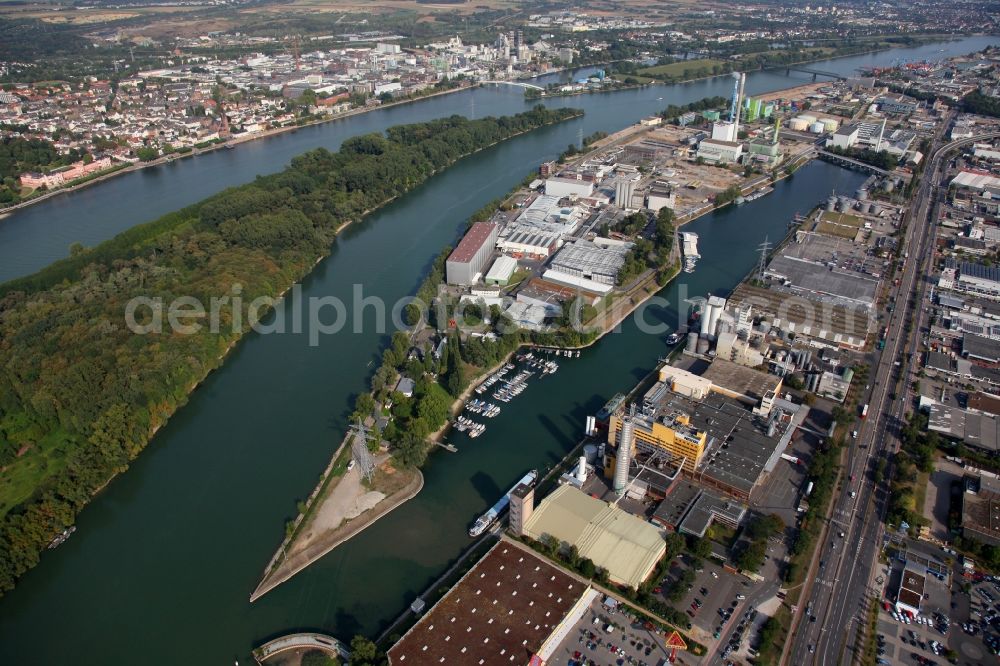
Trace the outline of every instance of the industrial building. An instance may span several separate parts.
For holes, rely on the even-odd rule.
[[[963,537],[974,539],[984,544],[1000,547],[1000,482],[997,478],[983,475],[966,476],[962,510],[962,527]]]
[[[702,538],[713,523],[717,522],[733,529],[737,528],[746,516],[748,509],[746,505],[692,483],[678,480],[667,490],[665,497],[655,510],[651,520],[669,530]]]
[[[994,300],[1000,300],[1000,269],[970,262],[961,262],[958,267],[957,278],[955,282],[955,289],[967,293],[979,295]]]
[[[606,569],[612,582],[636,588],[644,582],[665,554],[666,545],[661,531],[646,521],[602,500],[594,498],[571,485],[562,485],[536,507],[525,524],[525,533],[537,541],[549,536],[556,539],[566,547],[576,546],[580,556],[591,560],[596,566]]]
[[[575,625],[597,595],[593,589],[526,549],[501,540],[438,602],[387,651],[388,661],[394,666],[454,664],[508,664],[519,666],[530,663],[544,663],[550,658],[570,627]]]
[[[605,453],[605,476],[614,479],[615,492],[629,492],[629,476],[636,476],[640,465],[650,469],[676,468],[687,478],[745,503],[761,480],[773,469],[808,410],[776,397],[774,387],[780,389],[780,377],[770,377],[771,390],[751,376],[728,369],[717,371],[716,380],[729,382],[734,388],[725,389],[715,385],[711,377],[699,376],[682,369],[666,366],[660,370],[660,380],[644,396],[641,409],[628,412],[619,407],[609,418],[608,447]],[[762,393],[760,400],[754,405],[746,403],[747,394]],[[759,375],[768,376],[746,368],[739,368]]]
[[[577,240],[562,247],[553,258],[550,267],[555,271],[608,285],[615,285],[619,272],[634,244],[611,239],[597,238],[593,241],[585,240]]]
[[[704,139],[699,144],[697,153],[697,157],[711,163],[720,164],[734,164],[740,162],[743,155],[743,144],[736,141],[727,141],[712,139]]]
[[[455,249],[446,260],[446,280],[448,284],[457,285],[471,285],[477,282],[494,251],[498,235],[498,226],[489,222],[477,222],[468,231]]]
[[[929,413],[928,430],[945,436],[981,450],[992,453],[1000,452],[1000,420],[997,415],[973,409],[963,409],[957,406],[941,404],[935,401],[926,406]]]
[[[593,182],[580,179],[556,176],[546,179],[545,184],[545,194],[551,196],[560,197],[588,197],[592,195],[594,191],[594,186]]]
[[[517,267],[517,260],[508,256],[501,256],[496,259],[483,280],[488,284],[503,286],[507,285],[512,275]]]
[[[623,210],[631,209],[633,197],[637,185],[642,177],[638,174],[621,174],[615,182],[615,205]]]

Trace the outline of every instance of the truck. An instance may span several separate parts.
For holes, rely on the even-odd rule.
[[[811,481],[806,485],[805,495],[808,496],[810,495],[813,489],[814,485],[815,484]]]
[[[862,406],[860,414],[860,417],[863,421],[866,417],[868,412],[869,406],[867,403]]]

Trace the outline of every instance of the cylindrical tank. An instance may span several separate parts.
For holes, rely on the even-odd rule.
[[[707,339],[701,339],[698,343],[697,349],[697,353],[702,354],[706,354],[709,350],[710,344]]]
[[[850,212],[852,208],[852,204],[851,200],[845,197],[841,197],[839,202],[838,209],[841,212]]]
[[[624,493],[628,484],[628,478],[629,466],[631,458],[631,451],[634,435],[634,426],[630,418],[626,417],[623,422],[619,435],[618,448],[616,456],[615,469],[613,479],[613,489],[620,496]]]
[[[583,451],[585,459],[588,464],[596,464],[598,450],[596,446],[592,444],[588,444],[584,446]]]
[[[700,320],[700,333],[703,337],[709,335],[710,327],[711,325],[713,305],[709,301],[704,308]]]
[[[836,196],[832,196],[827,199],[826,210],[829,212],[834,212],[836,207],[837,201]]]
[[[816,116],[808,114],[800,114],[796,118],[804,121],[809,125],[816,122],[817,120]]]
[[[576,478],[581,484],[585,482],[587,477],[587,461],[586,456],[580,456],[576,473]]]
[[[839,123],[837,120],[830,118],[822,120],[825,132],[832,132],[836,131],[839,127]]]
[[[856,197],[859,201],[863,201],[867,200],[868,196],[868,191],[864,188],[859,188],[856,193]]]
[[[695,332],[690,332],[687,337],[687,341],[685,351],[689,353],[696,353],[698,340],[698,334]]]
[[[726,306],[726,300],[717,296],[712,296],[708,298],[709,313],[708,330],[707,334],[711,336],[716,334],[717,329],[720,318],[723,314]]]
[[[871,214],[875,216],[877,216],[881,215],[882,211],[881,207],[876,204],[873,203],[872,206]]]
[[[810,124],[809,129],[810,132],[816,134],[822,134],[824,131],[824,126],[822,122],[817,121]]]
[[[887,179],[884,183],[884,188],[887,193],[889,193],[893,192],[895,186],[893,182],[892,181]]]
[[[793,131],[799,131],[799,132],[807,130],[809,125],[809,121],[799,118],[793,118],[789,123],[789,129]]]
[[[872,214],[874,209],[874,204],[870,201],[865,203],[865,212],[868,214]]]

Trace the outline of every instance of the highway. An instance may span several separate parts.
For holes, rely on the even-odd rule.
[[[783,662],[791,664],[830,665],[854,661],[845,651],[853,648],[866,599],[871,596],[875,565],[882,538],[888,483],[874,484],[874,471],[877,458],[893,454],[899,447],[898,437],[908,405],[908,378],[919,362],[918,346],[925,282],[933,255],[933,230],[936,219],[937,186],[942,174],[942,158],[954,148],[995,135],[984,135],[940,146],[940,136],[951,123],[950,117],[938,129],[927,168],[907,214],[905,238],[901,248],[911,258],[903,261],[899,285],[889,289],[895,297],[895,308],[887,320],[879,321],[879,327],[888,326],[885,348],[870,355],[874,372],[859,401],[869,403],[868,419],[860,423],[857,441],[852,441],[830,525],[818,545],[807,579],[813,582],[800,601],[793,625],[796,629],[789,656]],[[915,322],[908,332],[904,322]],[[887,469],[886,480],[891,475],[891,464]],[[896,386],[901,376],[898,395]]]

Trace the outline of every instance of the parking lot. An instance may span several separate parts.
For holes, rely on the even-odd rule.
[[[598,596],[561,644],[547,663],[571,666],[616,666],[620,664],[628,664],[636,666],[658,666],[669,657],[669,651],[664,645],[663,634],[645,627],[617,608],[608,608]],[[694,658],[688,657],[687,664],[695,663]],[[685,663],[683,657],[675,663]]]

